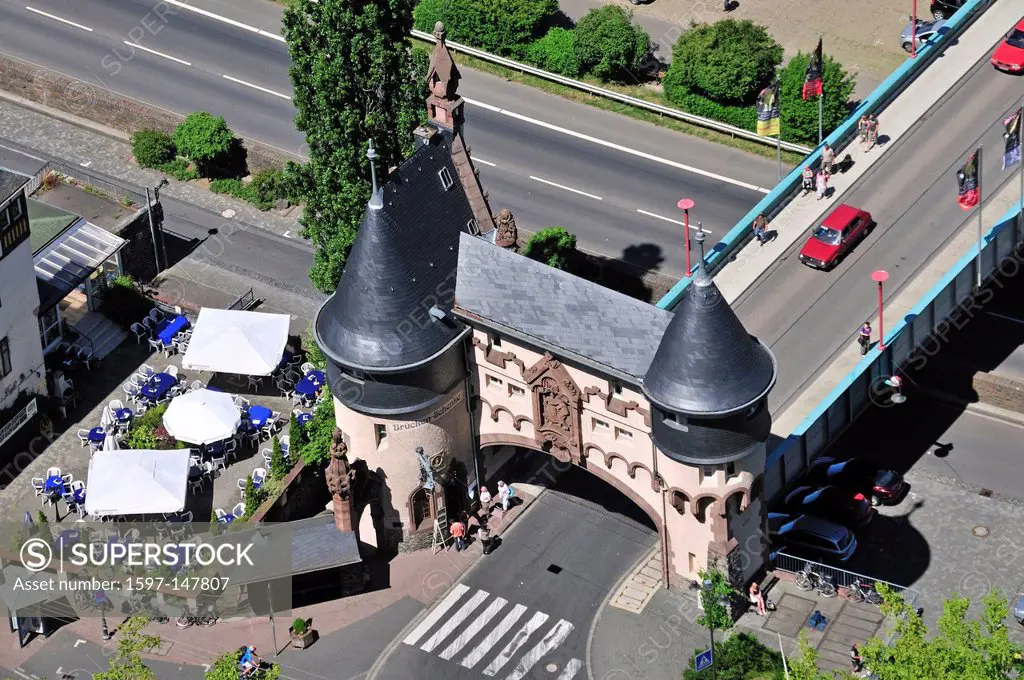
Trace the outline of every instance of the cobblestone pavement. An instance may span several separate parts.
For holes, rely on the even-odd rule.
[[[25,106],[12,103],[8,94],[0,92],[0,137],[36,149],[72,164],[80,165],[143,188],[156,187],[164,175],[158,172],[133,165],[130,146],[123,134],[83,120],[80,125],[56,119]],[[216,213],[231,210],[235,211],[234,219],[282,235],[295,235],[299,229],[297,210],[285,217],[269,212],[263,212],[248,204],[226,196],[215,194],[194,182],[185,183],[168,178],[170,185],[160,190],[162,194]]]

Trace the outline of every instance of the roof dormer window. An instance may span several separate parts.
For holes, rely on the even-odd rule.
[[[454,185],[454,181],[447,167],[443,167],[438,173],[442,186],[445,191],[449,190]]]

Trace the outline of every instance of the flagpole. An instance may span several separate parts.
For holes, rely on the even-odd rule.
[[[822,81],[822,89],[818,96],[819,136],[819,146],[823,140],[823,101],[824,93],[823,84],[824,68],[823,57],[819,65]],[[819,45],[822,41],[822,37],[819,33]]]
[[[783,176],[782,171],[781,148],[781,123],[780,126],[779,131],[777,134],[777,156],[778,176],[778,180],[781,181]]]
[[[1024,224],[1021,223],[1024,218],[1024,157],[1021,153],[1022,136],[1021,135],[1021,127],[1024,122],[1024,105],[1018,109],[1017,135],[1018,149],[1018,155],[1022,157],[1019,162],[1020,168],[1020,192],[1021,202],[1018,217],[1018,239],[1024,232]]]
[[[977,172],[978,194],[978,239],[977,274],[977,287],[980,289],[982,285],[982,257],[983,223],[982,219],[983,208],[983,201],[984,197],[982,179],[982,160],[983,144],[979,146],[977,153]]]

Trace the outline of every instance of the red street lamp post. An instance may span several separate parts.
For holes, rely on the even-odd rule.
[[[872,273],[871,278],[877,283],[878,297],[878,302],[879,350],[885,350],[884,339],[883,310],[883,283],[889,278],[889,274],[883,270],[878,270]]]
[[[911,58],[916,58],[916,35],[917,13],[917,0],[912,0],[912,17],[911,40]]]
[[[694,207],[695,203],[692,199],[684,198],[677,203],[677,207],[684,211],[685,247],[685,255],[686,275],[689,276],[691,272],[690,242],[689,225],[689,210]]]

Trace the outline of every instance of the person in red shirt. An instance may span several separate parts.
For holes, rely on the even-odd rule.
[[[450,525],[449,530],[450,534],[454,539],[455,545],[457,552],[461,552],[465,547],[465,527],[463,523],[459,521],[455,521]]]

